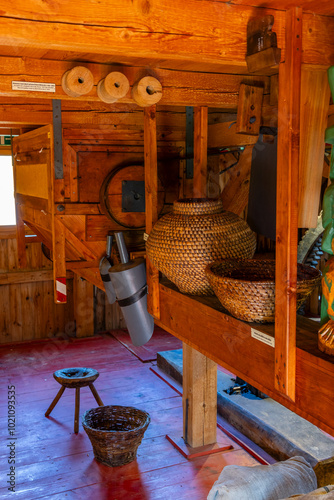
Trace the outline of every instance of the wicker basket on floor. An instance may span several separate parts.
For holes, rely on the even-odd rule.
[[[103,406],[86,411],[82,418],[82,424],[91,442],[96,460],[106,465],[114,467],[127,464],[133,461],[136,457],[137,450],[141,442],[145,432],[150,422],[150,415],[146,412],[132,407],[118,406]]]
[[[235,317],[248,322],[269,323],[275,321],[275,260],[237,259],[227,259],[222,261],[217,261],[207,266],[205,271],[208,279],[223,307]],[[313,289],[321,283],[321,272],[309,266],[298,264],[297,273],[297,309],[301,306]]]

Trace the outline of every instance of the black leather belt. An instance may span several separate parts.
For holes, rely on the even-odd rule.
[[[147,284],[145,284],[145,285],[132,295],[130,297],[123,299],[117,301],[120,307],[125,307],[133,304],[139,300],[143,297],[148,293]]]

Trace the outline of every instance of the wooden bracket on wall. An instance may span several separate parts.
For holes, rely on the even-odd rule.
[[[236,132],[238,133],[250,135],[259,135],[262,112],[263,88],[242,84],[241,83],[239,94],[238,110],[237,115]]]
[[[268,15],[262,18],[251,19],[248,23],[247,28],[247,50],[246,61],[249,72],[254,73],[260,72],[273,73],[277,73],[282,51],[277,46],[277,40],[276,33],[272,31],[272,29],[274,22],[274,15]]]

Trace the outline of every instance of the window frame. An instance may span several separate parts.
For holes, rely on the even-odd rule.
[[[16,224],[12,225],[4,225],[0,224],[0,239],[11,239],[16,238]],[[11,156],[12,158],[12,150],[11,146],[0,146],[0,156]],[[13,165],[13,160],[12,162],[12,167]]]

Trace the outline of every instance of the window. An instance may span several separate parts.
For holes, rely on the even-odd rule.
[[[12,157],[10,156],[2,156],[0,153],[0,226],[9,225],[15,225],[16,223],[15,213],[14,190],[13,178]]]

